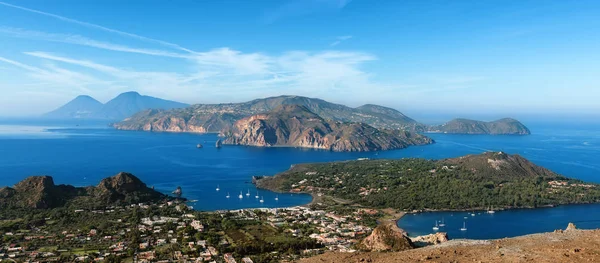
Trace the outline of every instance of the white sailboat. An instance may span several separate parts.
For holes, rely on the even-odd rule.
[[[250,192],[248,188],[248,191],[246,195],[247,196],[249,197],[250,196]]]
[[[216,191],[220,191],[220,188],[218,184],[216,190]]]
[[[489,214],[493,214],[496,212],[492,209],[494,208],[490,206],[490,207],[487,212]]]
[[[466,225],[466,221],[464,221],[463,223],[463,227],[459,230],[463,231],[467,231]]]
[[[226,196],[226,198],[230,198],[230,196],[229,191]]]
[[[471,213],[471,216],[475,216],[476,215],[474,211]]]
[[[238,195],[239,199],[243,199],[243,195],[241,190],[240,192],[240,193],[239,197]]]
[[[276,195],[275,200],[276,201],[278,201],[279,200],[278,195]]]
[[[264,203],[264,198],[261,197],[260,203]]]
[[[256,200],[257,199],[259,198],[258,191],[255,196]]]
[[[436,225],[432,228],[434,231],[438,231],[439,229],[438,222],[436,219],[435,224]]]
[[[441,223],[440,221],[439,227],[445,227],[444,218],[442,218]]]

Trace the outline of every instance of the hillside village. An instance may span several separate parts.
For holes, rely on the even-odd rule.
[[[274,262],[318,254],[327,251],[354,252],[354,245],[363,237],[371,232],[373,228],[361,224],[362,218],[375,215],[375,211],[357,211],[347,214],[301,207],[207,212],[195,212],[183,203],[168,202],[163,204],[137,204],[126,206],[114,206],[101,210],[74,209],[65,213],[75,218],[81,217],[84,221],[87,217],[101,218],[107,222],[96,225],[66,229],[55,228],[57,221],[66,219],[48,217],[36,222],[27,222],[24,227],[15,220],[0,220],[0,235],[2,239],[0,250],[0,262],[171,262],[175,260],[179,262]],[[82,225],[80,221],[72,225]]]

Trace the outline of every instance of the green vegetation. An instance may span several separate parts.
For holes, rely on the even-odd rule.
[[[320,193],[337,198],[351,200],[363,206],[382,208],[388,207],[407,210],[434,209],[449,209],[456,210],[493,207],[498,208],[533,207],[574,203],[587,203],[600,201],[600,185],[586,183],[561,176],[543,168],[536,166],[518,155],[513,156],[502,153],[485,153],[485,154],[438,161],[419,159],[381,160],[370,160],[298,165],[286,172],[279,175],[258,180],[257,185],[264,188],[280,191],[307,192]]]

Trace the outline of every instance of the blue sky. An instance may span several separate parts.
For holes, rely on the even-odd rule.
[[[285,94],[305,95],[354,106],[371,102],[392,107],[411,115],[436,114],[471,116],[480,114],[509,115],[568,112],[574,114],[591,114],[600,110],[600,34],[600,1],[422,1],[311,0],[249,1],[236,0],[122,1],[98,1],[54,0],[34,1],[0,0],[0,116],[36,114],[51,110],[80,94],[88,94],[104,102],[122,92],[134,90],[144,94],[190,103],[240,102],[256,98]]]

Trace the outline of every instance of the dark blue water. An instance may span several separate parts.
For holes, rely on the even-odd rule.
[[[495,239],[544,232],[550,232],[557,229],[565,229],[570,221],[575,223],[578,228],[593,229],[600,227],[600,204],[586,204],[584,205],[576,205],[560,206],[552,208],[524,209],[497,211],[493,214],[489,214],[484,211],[474,211],[475,216],[471,216],[471,212],[436,212],[413,214],[406,214],[399,222],[399,226],[409,232],[410,236],[424,235],[432,233],[436,220],[439,222],[443,220],[446,226],[438,228],[440,232],[447,232],[451,239],[461,238],[478,239]],[[464,222],[467,230],[461,231]]]
[[[270,175],[286,170],[294,163],[335,161],[362,158],[390,158],[417,157],[434,159],[455,157],[467,154],[476,154],[486,151],[502,151],[513,154],[520,154],[534,162],[567,176],[600,183],[600,125],[529,125],[534,134],[530,136],[487,136],[430,134],[438,142],[432,145],[413,147],[401,150],[372,153],[336,153],[327,151],[290,148],[264,148],[229,146],[217,149],[213,146],[218,137],[213,134],[203,135],[117,131],[100,126],[88,125],[64,127],[33,127],[27,122],[28,126],[0,126],[0,185],[12,185],[30,175],[51,174],[57,183],[72,184],[80,186],[97,184],[102,178],[124,171],[133,173],[147,183],[164,192],[170,192],[177,186],[182,186],[185,197],[199,202],[193,204],[196,209],[203,210],[232,209],[258,207],[280,207],[304,204],[311,200],[307,195],[279,195],[279,201],[275,201],[276,194],[265,191],[258,191],[265,201],[262,205],[254,197],[257,191],[249,182],[252,175]],[[462,216],[433,213],[406,216],[398,224],[412,234],[430,233],[435,220],[444,217],[448,225],[446,230],[451,237],[492,238],[547,231],[565,227],[568,222],[586,221],[579,225],[591,228],[600,227],[600,210],[600,205],[570,206],[547,209],[504,211],[491,215],[478,215],[467,220],[467,232],[461,234]],[[198,142],[206,146],[202,149],[195,148]],[[242,201],[238,197],[241,190],[244,195]],[[248,190],[252,193],[249,198],[245,195]],[[218,184],[221,189],[218,193],[215,189]],[[227,191],[232,196],[226,199]]]

